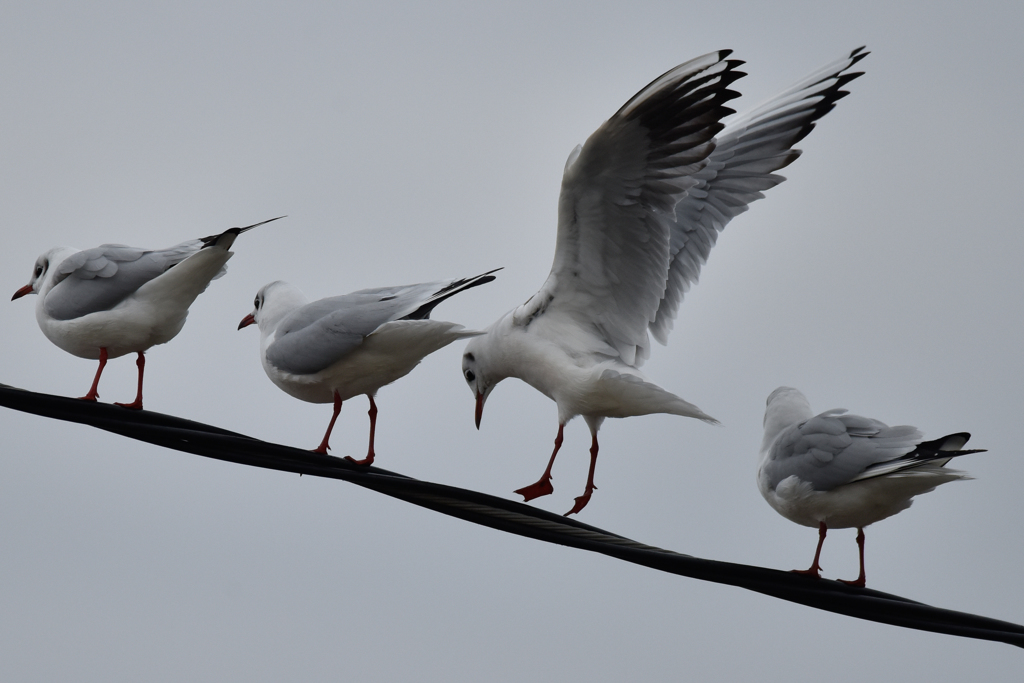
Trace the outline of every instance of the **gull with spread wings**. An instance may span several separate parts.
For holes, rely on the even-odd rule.
[[[732,112],[725,103],[739,95],[729,87],[741,76],[740,61],[728,59],[729,51],[714,52],[673,68],[640,91],[569,156],[562,181],[554,262],[546,283],[527,302],[502,317],[466,346],[461,370],[476,398],[476,422],[479,429],[484,404],[497,383],[508,377],[520,378],[556,402],[558,410],[558,432],[548,466],[538,482],[517,490],[527,501],[552,492],[551,469],[562,442],[565,423],[581,414],[591,430],[590,467],[585,490],[568,514],[580,512],[592,497],[598,445],[597,432],[605,418],[665,413],[717,422],[697,407],[647,380],[638,369],[651,350],[648,333],[664,345],[685,292],[694,282],[725,224],[785,178],[774,173],[800,156],[794,147],[845,94],[843,86],[860,75],[849,70],[868,53],[861,48],[818,71],[751,112],[725,125],[721,120]]]

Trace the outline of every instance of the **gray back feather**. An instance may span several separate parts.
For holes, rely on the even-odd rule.
[[[434,282],[414,285],[361,290],[349,294],[322,299],[303,306],[283,318],[275,330],[275,338],[267,350],[267,360],[282,371],[300,375],[316,373],[325,369],[359,347],[365,338],[385,323],[400,319],[412,313],[448,282]]]
[[[74,253],[59,264],[54,277],[54,285],[46,296],[45,307],[48,314],[58,320],[70,320],[98,311],[110,310],[147,283],[198,251],[203,244],[194,240],[163,250],[146,250],[122,245],[108,244]]]
[[[830,410],[788,428],[781,432],[770,447],[770,454],[762,469],[772,490],[783,480],[793,475],[811,484],[814,490],[827,491],[852,481],[871,465],[895,459],[913,450],[924,436],[913,426],[889,426],[877,420],[856,415],[848,415],[845,410]]]

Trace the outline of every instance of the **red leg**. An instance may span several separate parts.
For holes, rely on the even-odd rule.
[[[553,487],[550,481],[552,467],[563,441],[563,436],[564,424],[560,424],[556,438],[554,442],[555,446],[547,466],[541,478],[535,483],[517,490],[513,492],[524,496],[524,502],[527,502],[538,497],[553,493]]]
[[[329,449],[329,439],[335,424],[337,418],[340,412],[342,404],[339,393],[334,390],[334,403],[333,414],[326,432],[321,443],[313,452],[324,454],[327,454],[327,450]]]
[[[824,541],[826,537],[827,527],[826,523],[823,521],[819,523],[819,539],[815,554],[814,559],[810,568],[806,570],[792,570],[792,573],[807,575],[816,578],[821,578],[820,572],[821,568],[819,564],[820,553],[822,549]]]
[[[371,465],[374,461],[375,454],[374,450],[375,422],[377,414],[377,408],[372,395],[367,395],[370,403],[368,414],[370,421],[369,443],[367,457],[361,460],[356,460],[347,455],[345,459],[350,461],[357,465]]]
[[[98,391],[98,383],[103,370],[107,362],[108,356],[107,350],[105,347],[101,347],[99,357],[99,365],[91,387],[85,396],[80,397],[81,400],[96,401],[99,396]]]
[[[134,401],[130,404],[122,403],[115,403],[115,405],[130,409],[141,410],[143,406],[142,401],[142,392],[145,361],[144,353],[140,351],[137,358],[138,376],[138,382],[137,395]]]
[[[589,502],[593,491],[597,488],[594,484],[594,476],[598,451],[598,441],[596,431],[592,436],[592,445],[590,451],[591,460],[590,465],[587,482],[584,494],[575,498],[575,503],[573,507],[569,512],[565,513],[566,516],[580,512]]]
[[[858,578],[854,580],[840,580],[841,582],[851,586],[864,588],[866,582],[865,577],[864,554],[864,546],[865,536],[862,528],[858,528],[858,533],[856,539],[858,545],[859,551],[860,572]]]

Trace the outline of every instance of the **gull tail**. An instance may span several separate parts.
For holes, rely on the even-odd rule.
[[[469,338],[483,334],[479,331],[466,329],[462,325],[446,321],[424,320],[408,320],[402,319],[383,324],[366,339],[373,340],[375,347],[381,347],[401,350],[401,354],[412,362],[406,372],[408,372],[426,356],[458,340]]]
[[[606,369],[600,378],[610,402],[622,405],[621,414],[608,413],[608,417],[624,417],[658,413],[664,413],[699,419],[711,424],[719,424],[718,420],[708,415],[696,406],[652,383],[648,382],[637,376]]]

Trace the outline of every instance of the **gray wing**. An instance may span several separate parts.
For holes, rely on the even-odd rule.
[[[192,240],[164,250],[149,250],[113,244],[108,244],[74,253],[59,264],[54,277],[55,284],[46,295],[45,309],[50,316],[58,320],[75,319],[94,312],[110,310],[147,283],[201,249],[202,241]]]
[[[815,491],[828,491],[857,479],[860,474],[873,465],[898,458],[912,451],[923,438],[919,430],[910,426],[889,426],[877,420],[848,414],[843,410],[830,410],[784,430],[771,445],[769,456],[763,469],[773,490],[781,481],[793,475],[811,484]]]
[[[325,369],[359,347],[364,339],[385,323],[409,317],[439,297],[452,294],[451,284],[468,281],[443,281],[403,286],[368,289],[316,301],[301,307],[284,318],[275,330],[274,340],[267,349],[267,360],[281,370],[294,374],[313,374]]]
[[[671,227],[670,262],[667,286],[650,328],[652,335],[664,345],[682,300],[691,285],[697,282],[701,269],[720,233],[732,218],[747,210],[749,204],[764,197],[763,192],[783,182],[785,178],[774,173],[792,163],[802,152],[791,148],[812,131],[816,121],[833,109],[837,101],[849,94],[841,88],[862,74],[846,72],[868,54],[862,46],[844,58],[821,69],[749,113],[729,123],[722,132],[707,165],[692,177],[699,182],[675,205],[675,222]]]
[[[664,294],[669,261],[670,227],[673,207],[696,182],[691,177],[705,165],[714,146],[713,137],[723,129],[719,119],[732,112],[724,104],[738,95],[728,87],[743,74],[735,70],[741,62],[726,59],[728,50],[694,59],[662,75],[630,100],[571,155],[564,172],[560,197],[556,250],[550,275],[538,293],[514,314],[515,323],[526,325],[538,316],[555,313],[569,317],[606,342],[629,365],[643,360],[649,349],[647,329]]]

